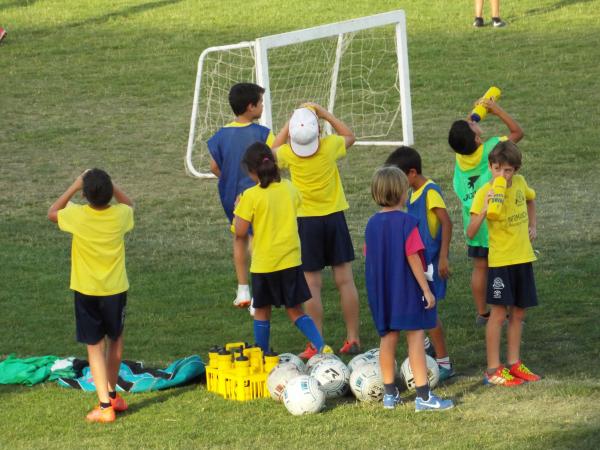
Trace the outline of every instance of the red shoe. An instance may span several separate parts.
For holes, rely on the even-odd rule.
[[[306,348],[302,353],[298,354],[299,357],[307,360],[318,353],[318,351],[309,341]]]
[[[0,27],[0,41],[1,41],[6,37],[7,33],[8,32],[4,29]]]
[[[541,376],[537,375],[532,372],[523,364],[521,359],[514,364],[510,368],[510,374],[519,379],[524,380],[528,382],[533,382],[541,380]]]
[[[110,403],[115,412],[122,412],[127,410],[128,409],[128,405],[126,401],[117,393],[116,397],[114,399],[110,397]]]
[[[100,406],[98,406],[87,414],[86,419],[89,422],[107,423],[114,422],[116,418],[115,412],[113,408],[114,407],[110,407],[102,409]]]
[[[346,340],[343,345],[340,349],[338,353],[343,354],[352,355],[356,355],[360,353],[360,346],[358,342],[354,340],[350,341]]]
[[[494,374],[490,375],[486,371],[484,374],[484,379],[483,381],[484,385],[498,385],[508,387],[512,387],[520,385],[526,382],[525,380],[512,376],[508,369],[501,365]]]

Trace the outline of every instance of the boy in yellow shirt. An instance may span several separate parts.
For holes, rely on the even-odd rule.
[[[123,333],[127,294],[129,286],[125,265],[124,235],[133,228],[133,203],[121,189],[112,183],[110,176],[100,168],[84,171],[72,184],[48,209],[48,219],[57,224],[62,231],[72,234],[71,267],[70,288],[74,291],[77,340],[87,345],[89,363],[100,404],[87,415],[86,419],[91,422],[114,422],[116,412],[127,410],[128,406],[124,399],[115,392],[123,348]],[[70,203],[71,198],[81,189],[88,203],[84,205]],[[117,204],[109,204],[114,195]],[[108,349],[105,348],[105,337],[108,337]]]
[[[470,210],[471,219],[467,228],[467,235],[470,239],[477,233],[483,222],[487,220],[489,240],[487,302],[492,307],[486,329],[487,370],[484,375],[484,384],[505,386],[509,387],[540,380],[541,377],[530,371],[520,360],[520,350],[523,320],[527,309],[538,304],[532,264],[536,259],[531,243],[536,236],[535,191],[528,186],[523,176],[516,174],[521,166],[521,153],[515,144],[509,141],[498,143],[490,153],[488,158],[492,179],[477,191]],[[488,203],[495,193],[492,188],[493,182],[498,177],[504,177],[506,181],[506,189],[500,215],[495,221],[487,218]],[[507,334],[507,368],[500,363],[500,347],[502,326],[508,311],[509,315]]]

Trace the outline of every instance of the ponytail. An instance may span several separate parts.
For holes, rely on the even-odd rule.
[[[249,146],[244,156],[242,163],[248,172],[256,173],[261,188],[266,188],[274,181],[279,182],[281,179],[279,169],[276,163],[270,148],[265,144],[261,142],[256,142]]]

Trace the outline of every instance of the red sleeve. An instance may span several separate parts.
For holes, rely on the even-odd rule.
[[[367,253],[367,248],[366,241],[363,245],[363,256],[366,257]]]
[[[424,255],[424,251],[425,247],[420,236],[419,232],[417,227],[415,227],[409,236],[405,243],[405,253],[407,257],[414,254],[418,254],[421,260],[424,270],[426,270],[426,267]]]

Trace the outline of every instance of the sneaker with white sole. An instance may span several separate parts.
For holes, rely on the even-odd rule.
[[[394,409],[398,404],[402,404],[402,400],[398,391],[397,388],[395,394],[384,394],[383,399],[383,407],[386,409]]]
[[[451,363],[450,368],[443,367],[445,366],[438,365],[439,371],[439,378],[438,382],[443,382],[455,376],[456,374],[453,368],[452,364]]]
[[[438,410],[445,410],[453,408],[454,404],[452,400],[447,399],[443,399],[437,396],[430,391],[428,400],[424,400],[420,397],[416,397],[415,402],[415,412]]]

